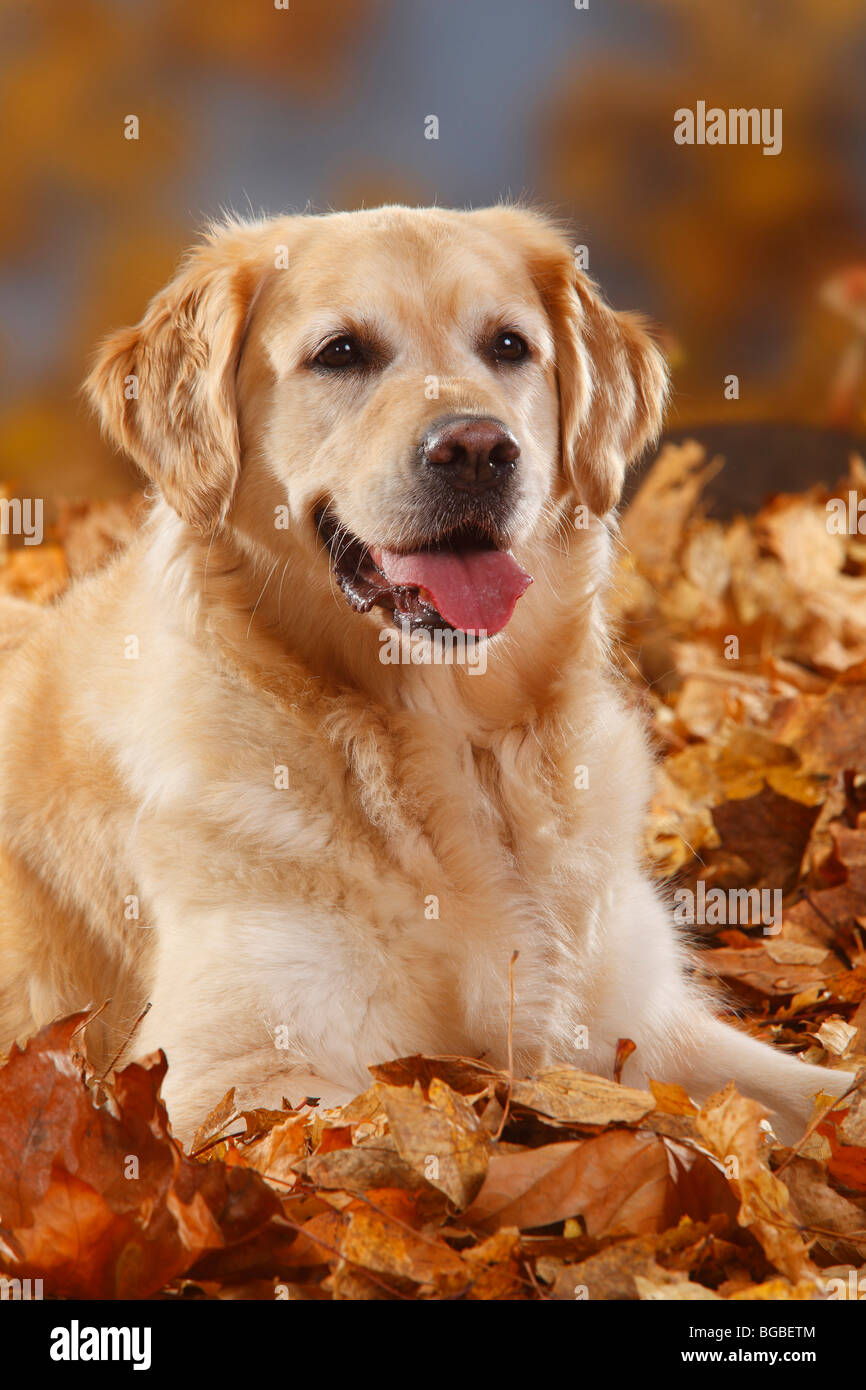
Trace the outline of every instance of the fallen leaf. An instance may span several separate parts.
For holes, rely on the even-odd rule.
[[[470,1104],[435,1075],[430,1082],[427,1099],[417,1081],[412,1088],[381,1086],[380,1097],[398,1153],[421,1178],[443,1192],[459,1209],[469,1204],[483,1182],[489,1160],[489,1140]]]
[[[768,1112],[757,1102],[738,1094],[732,1082],[725,1089],[708,1099],[697,1116],[697,1125],[708,1147],[733,1173],[731,1180],[741,1202],[737,1221],[756,1236],[771,1263],[795,1283],[802,1277],[813,1272],[807,1249],[790,1209],[788,1189],[769,1169],[766,1144],[761,1124]]]
[[[53,1297],[92,1298],[144,1298],[191,1268],[199,1257],[255,1236],[280,1211],[278,1199],[256,1174],[214,1163],[199,1164],[185,1157],[171,1138],[159,1090],[167,1065],[162,1053],[129,1065],[101,1085],[107,1101],[100,1105],[82,1075],[75,1039],[89,1015],[77,1014],[47,1026],[20,1049],[15,1045],[0,1075],[0,1221],[3,1265],[9,1274],[41,1278]]]
[[[616,1122],[635,1124],[653,1109],[653,1096],[648,1092],[631,1088],[569,1067],[552,1067],[539,1072],[529,1079],[514,1081],[511,1092],[512,1104],[518,1104],[565,1122],[577,1125],[605,1125]]]

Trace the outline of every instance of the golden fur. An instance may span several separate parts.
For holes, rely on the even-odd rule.
[[[618,1036],[638,1043],[624,1079],[678,1079],[699,1095],[733,1077],[796,1128],[826,1077],[720,1024],[685,981],[682,946],[638,862],[639,828],[652,777],[643,734],[608,668],[603,603],[624,469],[659,428],[667,378],[662,358],[637,318],[610,310],[574,263],[568,242],[550,221],[518,207],[459,212],[391,207],[358,213],[227,224],[212,231],[136,326],[104,344],[87,386],[108,431],[150,477],[155,503],[143,532],[113,564],[16,631],[0,682],[0,1045],[73,1007],[112,1000],[87,1032],[95,1065],[108,1065],[147,1000],[154,1005],[127,1052],[163,1047],[168,1055],[167,1097],[175,1126],[185,1134],[233,1084],[244,1101],[344,1100],[367,1083],[366,1064],[417,1051],[505,1056],[511,953],[517,949],[514,1043],[518,1069],[558,1060],[610,1073]],[[483,676],[458,665],[384,664],[379,657],[386,612],[353,613],[337,588],[313,518],[324,502],[358,538],[399,548],[415,523],[411,461],[419,437],[436,417],[465,412],[497,417],[521,441],[520,492],[509,540],[534,580],[503,634],[490,640]],[[324,381],[305,364],[324,333],[358,323],[390,345],[388,368],[360,381]],[[501,322],[519,327],[534,347],[520,372],[493,371],[473,345]],[[587,527],[573,525],[577,503],[590,510]]]

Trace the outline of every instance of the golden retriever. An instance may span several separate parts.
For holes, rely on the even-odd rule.
[[[244,1103],[344,1102],[368,1083],[367,1064],[414,1052],[472,1054],[505,1063],[514,950],[513,1058],[521,1073],[555,1061],[610,1074],[619,1037],[637,1043],[624,1079],[668,1078],[701,1095],[731,1079],[776,1110],[782,1130],[802,1125],[814,1094],[850,1078],[798,1063],[719,1021],[692,986],[672,918],[641,870],[638,844],[653,768],[638,718],[625,706],[607,656],[604,603],[624,469],[661,427],[666,366],[639,319],[607,308],[554,223],[518,206],[465,212],[398,207],[225,224],[213,229],[141,319],[104,343],[87,386],[109,434],[144,469],[154,489],[151,515],[131,547],[20,631],[4,657],[0,709],[1,1045],[78,1006],[111,1001],[87,1031],[95,1065],[109,1065],[148,1000],[153,1006],[125,1049],[167,1051],[166,1096],[176,1130],[185,1136],[231,1085]]]

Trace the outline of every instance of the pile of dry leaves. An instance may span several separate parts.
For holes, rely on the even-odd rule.
[[[866,1040],[866,539],[827,531],[826,491],[776,498],[754,518],[723,525],[704,517],[699,499],[713,468],[696,445],[665,449],[623,520],[626,545],[614,596],[623,666],[649,710],[663,760],[647,838],[647,856],[672,890],[763,888],[781,892],[783,908],[774,924],[707,920],[697,925],[700,968],[721,984],[749,1032],[852,1073],[852,1091],[840,1102],[825,1101],[795,1151],[777,1145],[760,1106],[730,1086],[700,1107],[662,1077],[645,1092],[564,1067],[517,1079],[470,1058],[410,1057],[376,1066],[370,1088],[340,1111],[238,1111],[231,1092],[200,1129],[187,1155],[172,1138],[159,1096],[165,1061],[149,1057],[105,1079],[89,1075],[80,1052],[84,1015],[52,1024],[0,1068],[0,1264],[9,1276],[42,1278],[46,1296],[97,1297],[364,1299],[809,1299],[866,1296],[866,1091],[855,1084]],[[64,518],[55,547],[13,554],[0,569],[0,591],[44,599],[61,590],[71,572],[91,568],[131,523],[118,507]],[[866,471],[856,462],[840,489],[866,495]]]

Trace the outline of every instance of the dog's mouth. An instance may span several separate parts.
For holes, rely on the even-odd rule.
[[[450,629],[478,636],[491,636],[501,631],[510,619],[518,600],[533,580],[508,550],[481,528],[462,524],[415,551],[397,551],[365,543],[344,528],[330,509],[324,506],[314,516],[318,534],[327,546],[333,573],[350,606],[359,614],[378,606],[393,612],[396,622],[412,629]]]

